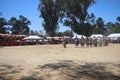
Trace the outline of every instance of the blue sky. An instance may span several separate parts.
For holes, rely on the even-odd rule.
[[[29,26],[31,30],[42,30],[42,31],[44,30],[42,26],[42,23],[43,19],[39,18],[39,14],[40,14],[37,9],[39,2],[39,0],[0,0],[0,11],[1,11],[3,15],[1,16],[0,17],[4,17],[7,21],[8,20],[12,17],[14,16],[15,17],[18,19],[19,17],[19,15],[23,15],[24,16],[29,20],[30,20],[32,24]],[[94,13],[96,17],[96,18],[101,17],[102,17],[105,22],[106,23],[110,21],[113,22],[115,22],[117,17],[120,16],[120,0],[96,0],[96,4],[93,5],[88,9],[88,13]],[[62,24],[58,25],[60,26],[59,31],[65,31],[65,30],[70,28],[65,27],[62,26]]]

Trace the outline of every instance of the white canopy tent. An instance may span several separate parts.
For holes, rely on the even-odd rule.
[[[112,40],[116,40],[120,37],[120,33],[114,33],[107,36],[107,37],[111,39]]]
[[[101,34],[94,34],[89,37],[93,38],[94,36],[97,37],[103,37],[103,35]]]
[[[22,39],[24,40],[35,39],[35,40],[38,39],[43,39],[40,37],[35,35],[32,35],[28,36]]]
[[[81,39],[82,35],[77,35],[73,37],[72,38],[72,39],[76,38],[76,37],[80,39]],[[83,35],[84,39],[85,38],[87,37]]]

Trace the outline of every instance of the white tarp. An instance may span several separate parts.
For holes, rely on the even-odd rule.
[[[103,35],[101,34],[94,34],[89,37],[93,38],[94,36],[97,37],[103,37]]]
[[[76,38],[76,36],[78,37],[77,38],[81,39],[82,35],[77,35],[73,37],[72,38],[72,39]],[[85,38],[87,37],[83,35],[84,39]]]
[[[120,33],[114,33],[107,36],[108,37],[120,37]]]
[[[70,36],[65,36],[61,37],[47,37],[47,39],[62,39],[63,37],[66,38],[70,38]]]
[[[41,37],[34,35],[30,35],[30,36],[23,38],[23,40],[34,39],[43,39]]]
[[[107,37],[111,39],[112,40],[116,40],[120,37],[120,33],[114,33],[107,36]]]

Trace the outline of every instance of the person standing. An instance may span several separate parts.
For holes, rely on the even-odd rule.
[[[66,48],[66,40],[64,36],[63,39],[63,47]]]
[[[89,41],[90,48],[91,46],[92,48],[93,40],[90,36]]]
[[[99,35],[97,39],[98,39],[98,46],[101,47],[102,46],[101,43],[101,37]]]
[[[85,39],[86,42],[86,46],[89,47],[89,37],[86,37],[86,41]]]
[[[97,39],[94,35],[93,37],[93,43],[94,47],[97,47]]]
[[[108,46],[108,38],[106,37],[104,37],[104,46]]]
[[[74,39],[75,49],[79,44],[79,40],[76,35],[76,38]]]
[[[85,42],[85,38],[83,36],[83,34],[80,40],[81,47],[84,47]]]

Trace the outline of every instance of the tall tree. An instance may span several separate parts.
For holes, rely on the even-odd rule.
[[[67,31],[64,31],[64,36],[69,36],[73,37],[73,32],[69,30],[65,30]]]
[[[28,25],[32,25],[31,24],[30,20],[29,20],[25,17],[21,15],[19,16],[19,20],[21,24],[20,30],[20,34],[24,34],[28,35],[29,33],[29,29]]]
[[[5,34],[6,33],[6,29],[5,25],[7,25],[7,23],[5,19],[4,18],[0,18],[0,33],[4,33]]]
[[[104,22],[102,18],[100,16],[96,21],[96,27],[94,29],[94,33],[99,34],[104,34],[106,30]]]
[[[120,16],[118,16],[116,20],[120,23]]]
[[[115,25],[110,28],[110,33],[120,33],[120,17],[118,17],[117,16],[116,21],[118,21],[113,24]]]
[[[11,33],[14,34],[19,34],[20,30],[20,23],[21,25],[20,21],[19,21],[14,17],[13,17],[8,21],[9,25],[13,26],[11,28]]]
[[[107,29],[106,28],[106,33],[108,36],[111,32],[111,28],[116,26],[115,25],[115,24],[111,22],[107,22],[109,23],[106,23]]]
[[[59,32],[58,31],[57,36],[61,36],[59,37],[64,36],[64,33],[63,32]]]
[[[32,24],[31,23],[27,18],[21,15],[20,15],[18,20],[14,17],[13,17],[9,20],[9,24],[12,25],[12,29],[11,27],[12,34],[21,34],[28,35],[29,33],[29,29],[28,25]]]
[[[59,8],[58,3],[59,0],[40,0],[40,4],[38,5],[38,9],[40,13],[40,17],[42,17],[44,19],[43,24],[43,26],[47,34],[49,34],[49,36],[55,36],[59,27],[58,26],[58,22],[60,18],[60,12]]]
[[[66,17],[64,23],[64,25],[71,27],[71,28],[74,32],[78,34],[82,34],[85,35],[85,27],[86,21],[88,14],[88,12],[87,11],[90,6],[96,2],[93,0],[66,0],[64,1],[63,2],[63,7],[66,14],[65,13]]]
[[[120,33],[120,19],[119,15],[116,19],[116,22],[115,23],[109,22],[105,25],[107,25],[107,28],[108,34],[115,33]]]
[[[84,35],[87,36],[91,36],[89,35],[93,34],[93,31],[96,25],[95,22],[95,15],[92,13],[91,15],[87,15],[86,22],[84,25],[85,25],[84,28],[85,32]]]

